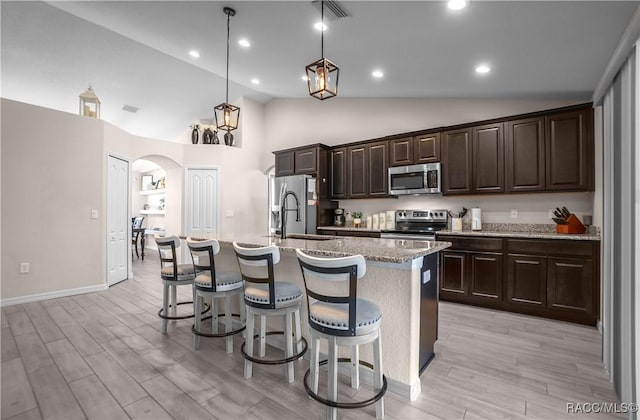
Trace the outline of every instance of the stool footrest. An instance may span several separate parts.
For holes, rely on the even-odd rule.
[[[199,332],[195,330],[195,323],[191,329],[193,334],[204,337],[225,337],[237,334],[245,330],[246,326],[244,324],[241,328],[227,332],[214,334],[212,333],[205,333]],[[200,321],[204,321],[212,318],[212,316],[208,316],[201,319],[203,320]],[[230,314],[234,317],[240,318],[240,314]],[[223,317],[226,315],[223,313],[219,314],[218,313],[218,317]]]
[[[370,398],[366,400],[351,403],[332,401],[319,396],[318,394],[312,391],[307,382],[310,375],[310,369],[308,369],[305,374],[303,381],[305,390],[310,397],[319,402],[327,406],[343,409],[352,409],[363,408],[376,402],[384,396],[387,390],[387,380],[385,375],[383,375],[383,382],[381,390]],[[373,370],[374,366],[367,362],[360,360],[359,359],[358,364]],[[338,362],[351,362],[351,358],[338,358]],[[323,360],[317,365],[320,366],[327,364],[329,360]]]
[[[193,318],[196,316],[192,314],[181,316],[168,316],[163,314],[164,308],[161,308],[158,312],[158,316],[163,319],[172,320],[179,320]],[[203,315],[210,310],[210,306],[206,303],[205,302],[203,311],[200,313],[203,314]],[[176,306],[188,304],[193,304],[193,301],[187,301],[189,302],[184,301],[186,302],[180,302],[176,303]],[[169,309],[173,307],[173,305],[169,305]]]
[[[290,357],[281,359],[270,359],[258,358],[248,355],[245,351],[245,347],[246,341],[242,343],[241,349],[241,353],[244,358],[252,362],[260,364],[273,365],[289,363],[301,358],[306,352],[308,347],[308,343],[304,337],[299,338],[303,342],[303,347],[302,351]],[[284,331],[269,331],[264,335],[284,335]],[[259,338],[259,334],[253,335],[253,339]]]

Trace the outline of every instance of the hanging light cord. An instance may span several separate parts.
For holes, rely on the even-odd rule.
[[[321,57],[324,58],[324,25],[324,0],[321,0]]]
[[[227,13],[227,41],[226,62],[226,90],[225,103],[229,104],[228,103],[228,96],[229,74],[229,61],[230,29],[230,13]]]

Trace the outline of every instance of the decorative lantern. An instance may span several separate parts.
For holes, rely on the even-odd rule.
[[[229,75],[229,51],[230,17],[235,15],[236,13],[234,9],[228,7],[224,7],[223,10],[227,17],[227,34],[226,79],[225,102],[215,107],[214,112],[216,126],[218,130],[227,131],[227,133],[232,140],[233,137],[230,131],[237,129],[239,120],[240,108],[229,103],[228,95]]]
[[[321,58],[305,67],[308,86],[308,91],[311,96],[321,100],[331,98],[337,96],[338,85],[339,69],[337,65],[324,57],[324,30],[321,30]],[[321,3],[321,23],[324,28],[324,0]]]
[[[91,84],[89,84],[87,91],[86,91],[79,95],[79,115],[84,116],[100,119],[100,101],[93,90]]]

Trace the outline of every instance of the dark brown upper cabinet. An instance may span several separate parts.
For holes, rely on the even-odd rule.
[[[361,145],[357,146],[351,146],[347,148],[347,174],[348,197],[351,198],[363,198],[368,196],[368,184],[367,145]]]
[[[367,146],[368,170],[368,193],[371,197],[388,195],[388,169],[389,165],[388,156],[388,141],[381,141],[383,142],[372,143]]]
[[[388,159],[388,141],[379,141],[355,146],[347,147],[347,184],[348,198],[388,197],[387,185]]]
[[[470,194],[472,191],[472,129],[461,129],[443,132],[441,137],[442,145],[442,154],[443,190],[443,194]]]
[[[343,199],[347,198],[347,147],[341,147],[332,150],[330,154],[331,194],[331,198],[338,199]]]
[[[395,139],[389,141],[389,166],[399,166],[410,165],[414,163],[414,137],[408,137],[406,138]]]
[[[275,177],[293,175],[295,174],[294,157],[294,151],[286,151],[282,152],[275,152]]]
[[[477,127],[473,127],[472,132],[473,145],[472,154],[472,164],[473,172],[472,181],[473,192],[478,193],[499,193],[504,192],[504,132],[502,123],[496,123]]]
[[[593,149],[592,130],[589,129],[591,110],[578,110],[546,116],[546,190],[588,190],[590,185],[590,170],[593,166],[592,149]]]
[[[545,153],[544,117],[539,117],[506,122],[505,161],[506,165],[506,192],[522,192],[543,191],[545,187]]]
[[[294,162],[295,174],[300,174],[315,173],[317,170],[317,148],[313,147],[308,149],[298,150],[294,152]]]
[[[440,162],[440,133],[433,133],[414,137],[413,139],[414,159],[413,164],[419,164],[436,162]]]

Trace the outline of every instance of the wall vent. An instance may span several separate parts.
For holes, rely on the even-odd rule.
[[[139,109],[140,108],[128,105],[124,105],[122,108],[122,110],[133,113],[136,113]]]
[[[334,20],[344,18],[350,16],[340,3],[334,0],[324,0],[325,12],[325,18],[328,18],[330,20]],[[312,0],[311,2],[314,7],[319,11],[321,10],[321,0]]]

